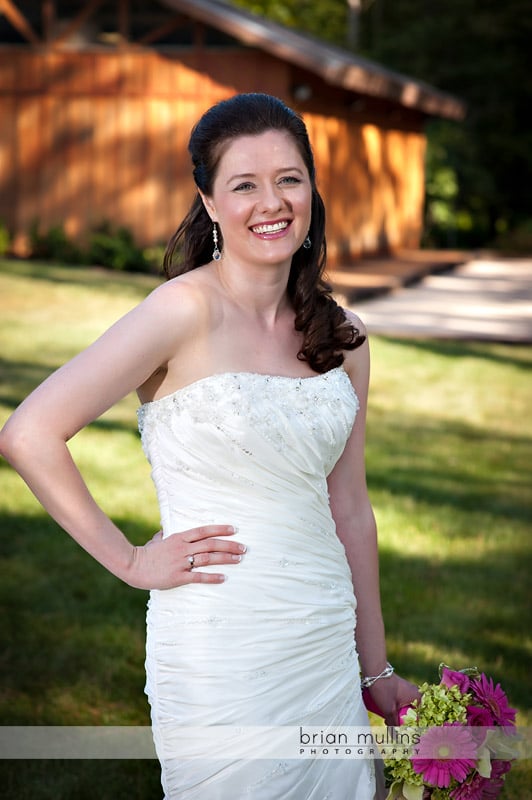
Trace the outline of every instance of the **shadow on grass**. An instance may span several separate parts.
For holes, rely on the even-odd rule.
[[[413,414],[394,414],[392,420],[388,414],[374,411],[368,430],[367,460],[368,464],[368,484],[371,491],[384,491],[434,507],[467,511],[478,511],[510,519],[532,522],[532,499],[529,490],[532,480],[530,457],[532,450],[532,439],[527,436],[498,435],[461,423]]]
[[[111,270],[96,266],[91,267],[70,265],[57,262],[46,262],[22,260],[21,261],[0,259],[0,272],[8,274],[53,284],[65,284],[77,286],[83,286],[96,289],[100,286],[107,291],[115,292],[127,289],[128,294],[138,295],[140,300],[163,279],[160,275],[154,274]]]
[[[129,588],[100,567],[48,518],[4,514],[0,519],[2,531],[1,554],[4,575],[0,590],[5,619],[1,665],[4,697],[16,700],[3,710],[3,724],[117,724],[139,724],[147,712],[143,693],[144,627],[147,593]],[[401,641],[426,645],[446,659],[446,653],[459,648],[469,653],[474,664],[498,664],[514,703],[526,703],[527,627],[522,611],[526,606],[530,566],[524,552],[501,548],[496,552],[461,560],[452,557],[436,560],[384,549],[381,554],[382,599],[389,631],[401,631]],[[437,664],[431,663],[399,646],[401,669],[419,680],[433,679]],[[152,531],[129,520],[115,520],[137,544],[147,540]]]
[[[0,357],[0,373],[2,377],[3,389],[0,389],[0,404],[11,410],[15,410],[28,395],[53,372],[61,365],[50,365],[33,362],[13,361]],[[137,433],[137,425],[134,415],[131,415],[131,424],[102,416],[87,426],[107,432],[122,431]]]
[[[160,768],[157,760],[132,760],[128,761],[96,760],[70,760],[36,761],[0,761],[0,779],[3,800],[160,800],[163,794],[160,782]]]
[[[0,526],[3,532],[0,547],[3,577],[0,587],[0,604],[3,610],[1,671],[2,675],[2,719],[4,724],[146,724],[148,712],[144,693],[144,653],[146,592],[132,589],[112,576],[86,554],[46,516],[12,515],[5,513],[0,517]],[[152,531],[130,520],[116,520],[133,542],[142,543],[152,535]]]
[[[15,361],[0,357],[0,373],[2,377],[2,388],[0,392],[0,403],[14,410],[22,401],[32,390],[49,376],[60,365],[50,365],[34,362]]]
[[[474,551],[468,559],[445,558],[437,560],[411,555],[406,556],[385,549],[380,552],[381,592],[385,620],[390,637],[390,654],[401,666],[401,670],[422,680],[437,681],[437,662],[423,658],[409,649],[410,644],[439,654],[439,659],[456,669],[472,666],[488,671],[488,664],[497,673],[492,676],[502,682],[512,702],[524,709],[532,707],[532,697],[528,680],[529,662],[528,621],[522,610],[526,609],[531,564],[525,553],[508,550],[476,558]],[[458,651],[467,653],[468,663],[452,664],[452,654]]]
[[[504,350],[504,354],[496,352],[496,347],[490,342],[486,342],[445,339],[424,339],[414,338],[408,339],[379,335],[379,339],[387,343],[399,346],[404,349],[406,347],[420,352],[454,359],[468,357],[487,361],[508,366],[514,366],[524,370],[529,371],[532,364],[532,348],[527,349],[520,343],[505,342],[500,344]]]
[[[46,516],[3,515],[0,519],[3,535],[0,544],[3,573],[0,595],[5,621],[1,661],[3,724],[148,724],[148,706],[143,694],[144,626],[146,594],[126,587],[95,563]],[[437,681],[437,662],[422,654],[424,646],[455,668],[477,665],[502,681],[511,703],[523,708],[530,707],[528,687],[527,625],[522,613],[527,594],[529,567],[520,554],[501,549],[490,555],[461,561],[455,558],[437,560],[384,550],[381,554],[382,598],[391,643],[390,656],[404,674],[417,681]],[[147,799],[162,797],[157,761],[14,761],[1,763],[2,796],[10,800],[86,800]],[[146,540],[152,531],[129,520],[116,520],[138,544]],[[469,655],[467,663],[455,664],[448,655],[461,650]],[[410,643],[421,646],[421,650],[409,648]]]

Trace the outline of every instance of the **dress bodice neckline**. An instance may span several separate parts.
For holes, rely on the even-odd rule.
[[[171,400],[201,385],[209,382],[231,378],[241,378],[262,379],[267,382],[280,381],[300,383],[301,384],[319,379],[327,378],[335,373],[343,373],[347,376],[344,366],[340,365],[325,372],[307,376],[292,376],[250,371],[226,371],[212,374],[196,380],[167,394],[149,401],[140,404],[139,409],[146,408],[165,401]]]

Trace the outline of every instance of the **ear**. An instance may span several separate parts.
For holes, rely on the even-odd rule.
[[[208,196],[199,190],[198,190],[205,208],[208,214],[213,222],[218,222],[217,217],[214,205],[212,199]]]

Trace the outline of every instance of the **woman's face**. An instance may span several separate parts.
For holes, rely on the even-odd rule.
[[[224,245],[224,258],[259,264],[290,264],[293,254],[300,248],[308,233],[311,217],[312,188],[308,171],[296,145],[289,133],[271,129],[259,135],[238,137],[227,145],[220,159],[211,196],[203,198],[211,218],[218,223],[223,235]]]

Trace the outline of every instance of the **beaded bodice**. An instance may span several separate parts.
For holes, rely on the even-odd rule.
[[[358,408],[358,401],[344,368],[339,367],[323,374],[305,378],[297,378],[248,373],[223,373],[204,378],[167,396],[139,407],[138,417],[143,447],[152,466],[155,483],[162,470],[166,473],[166,487],[173,486],[176,491],[184,476],[192,476],[212,487],[234,481],[234,488],[260,485],[260,490],[276,485],[284,478],[290,484],[301,482],[323,488],[323,483],[344,448]]]
[[[334,589],[338,585],[337,566],[341,564],[343,591],[352,592],[351,581],[330,509],[326,479],[344,449],[359,403],[347,374],[342,367],[305,379],[249,373],[223,373],[204,378],[163,398],[143,405],[138,414],[143,447],[152,468],[152,475],[157,493],[164,536],[205,524],[231,524],[238,527],[238,540],[248,545],[248,551],[234,578],[254,586],[268,575],[268,568],[320,586],[324,581]],[[187,587],[180,587],[180,597],[186,603]],[[218,599],[230,588],[218,587]],[[330,568],[323,562],[324,554],[330,559]],[[236,588],[230,566],[232,589]],[[197,586],[193,598],[199,599]]]

